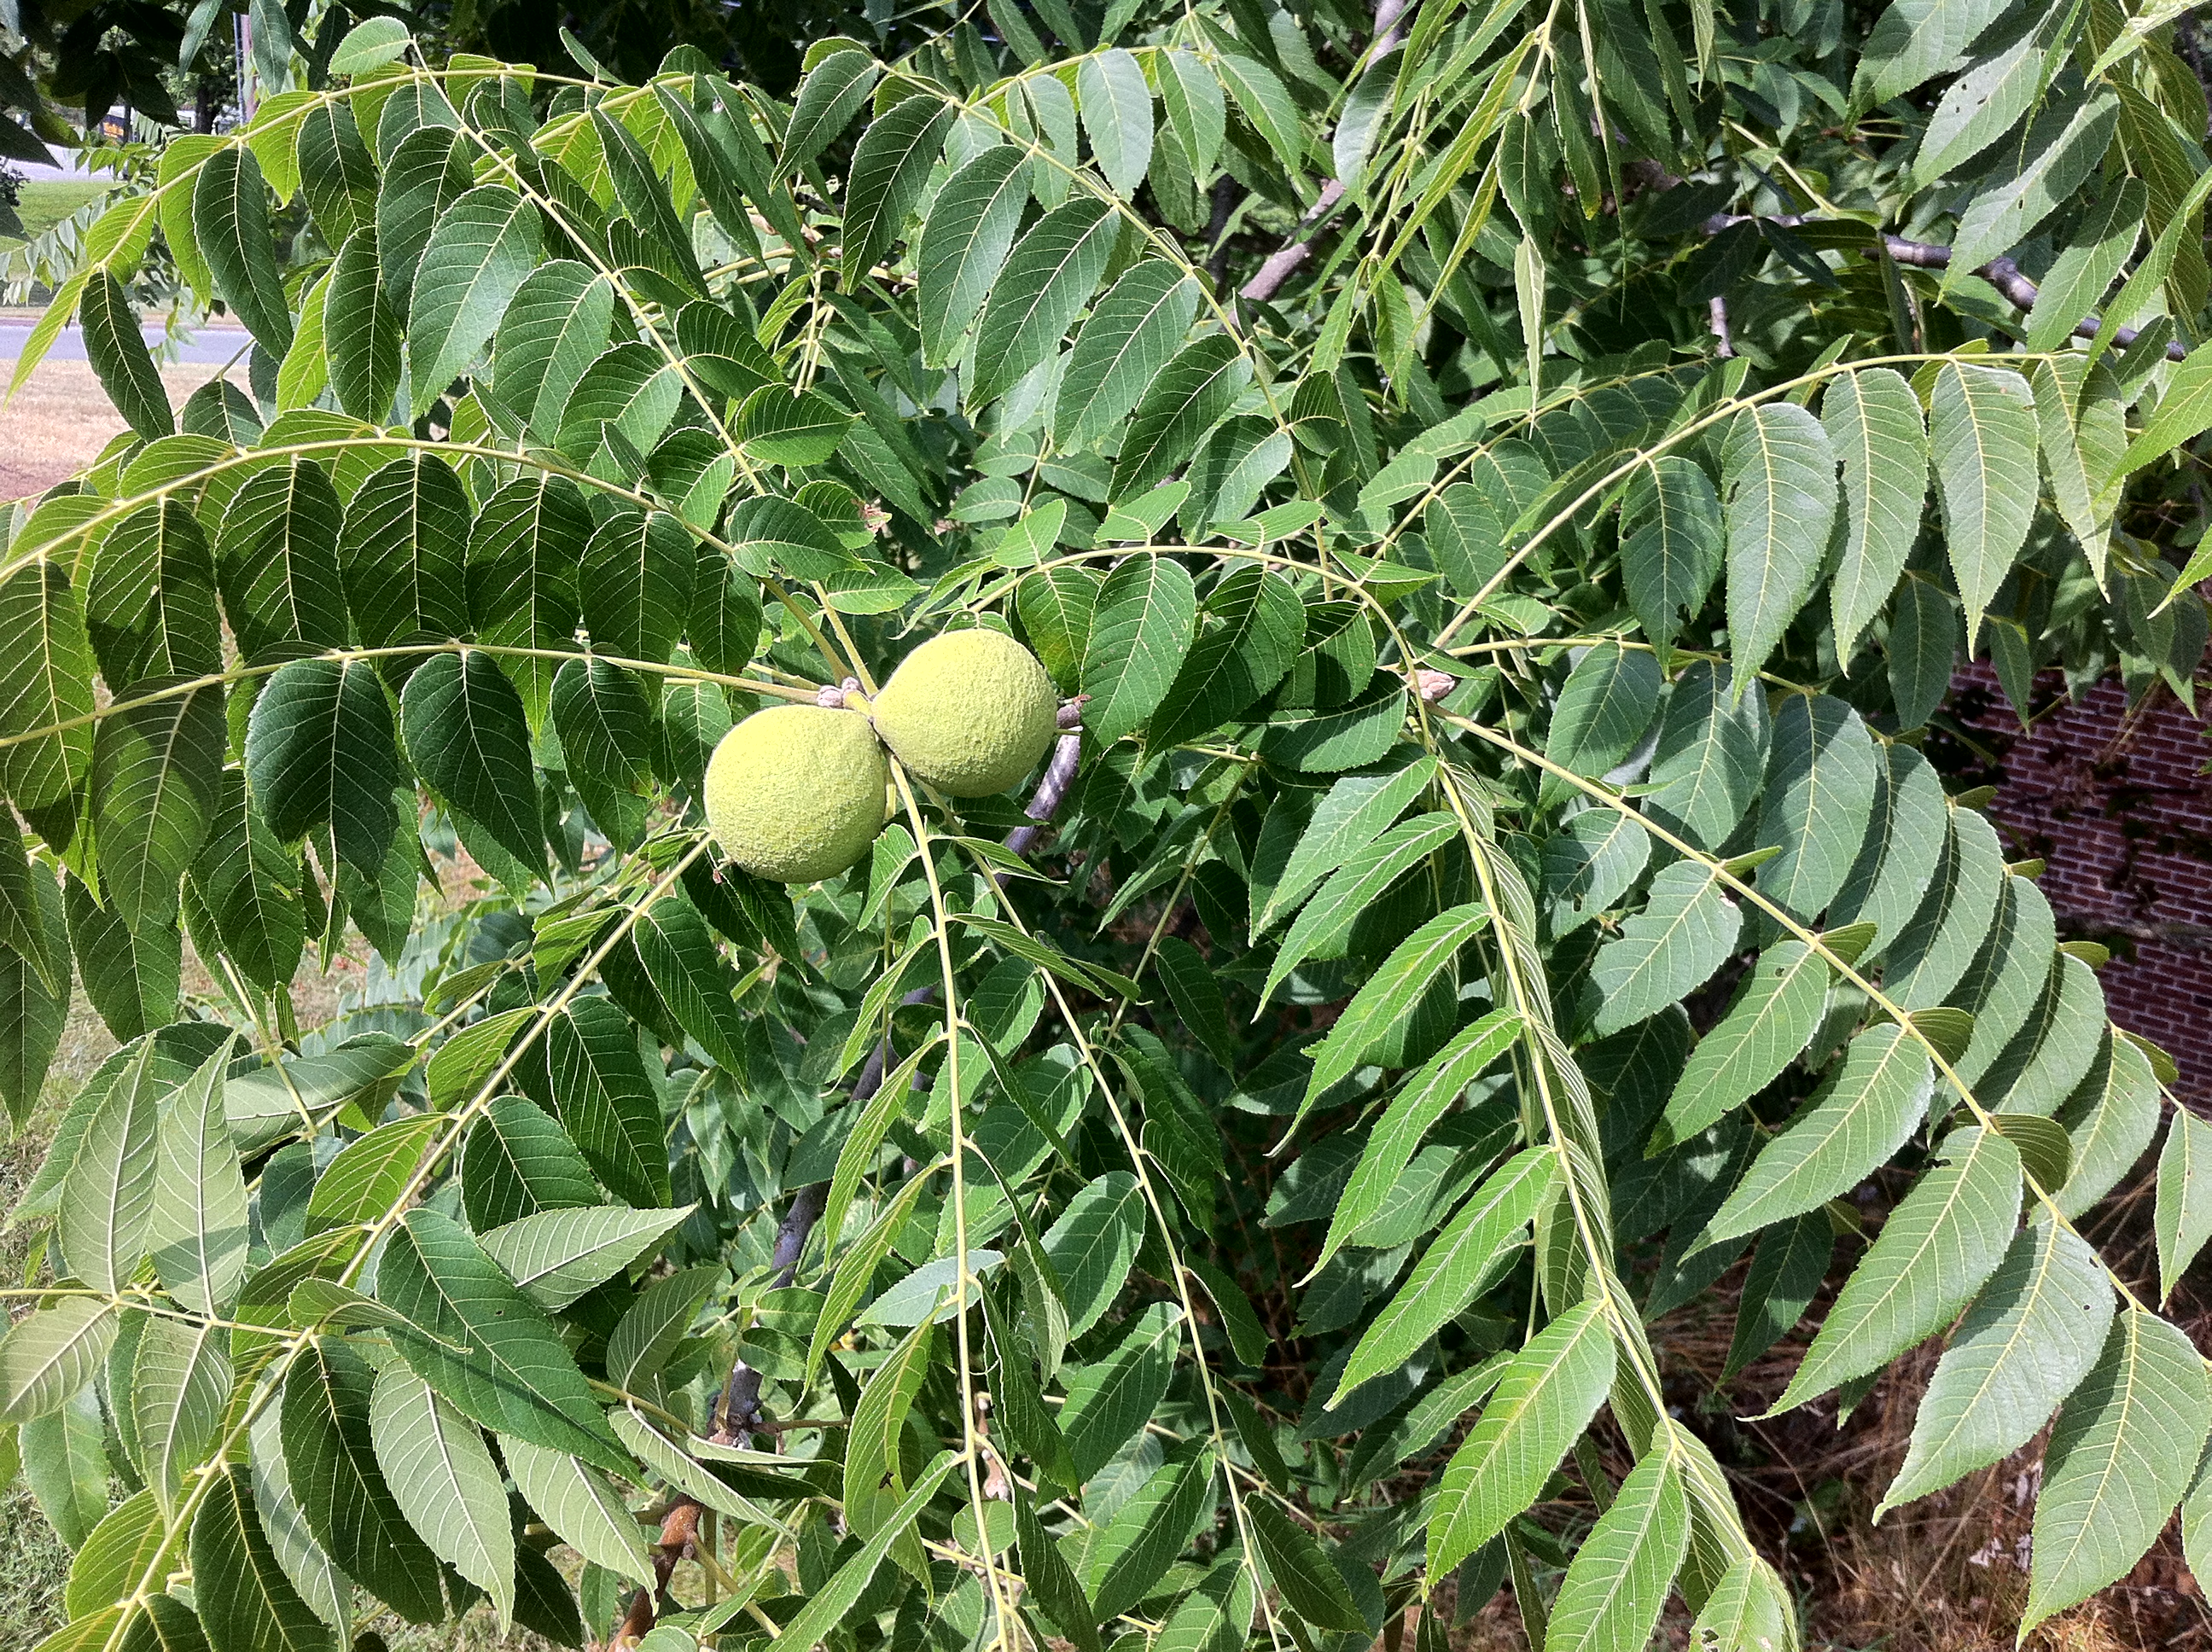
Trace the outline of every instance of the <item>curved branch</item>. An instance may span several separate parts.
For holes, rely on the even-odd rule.
[[[2023,313],[2032,312],[2040,298],[2039,289],[2008,255],[1979,264],[1972,273],[1985,281]],[[1881,238],[1884,249],[1894,263],[1923,270],[1947,270],[1952,264],[1954,248],[1884,233]],[[1761,216],[1719,213],[1707,218],[1700,228],[1708,237],[1738,224],[1763,222],[1786,228],[1823,222],[1814,215],[1798,214]],[[2104,322],[2093,314],[2075,323],[2072,336],[2093,341],[2102,333]],[[2122,349],[2131,347],[2141,335],[2138,329],[2120,325],[2112,334],[2112,343]],[[2168,361],[2185,360],[2188,349],[2178,341],[2170,340],[2165,348]],[[1662,171],[1651,185],[1656,192],[1683,181]]]

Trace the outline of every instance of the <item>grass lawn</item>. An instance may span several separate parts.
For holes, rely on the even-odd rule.
[[[112,181],[101,179],[31,180],[22,185],[15,210],[26,233],[24,238],[0,237],[0,253],[11,249],[49,229],[112,188]]]

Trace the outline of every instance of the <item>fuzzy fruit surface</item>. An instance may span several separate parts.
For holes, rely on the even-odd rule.
[[[979,627],[933,637],[910,653],[870,705],[876,731],[909,772],[942,793],[958,798],[984,797],[1005,791],[1024,778],[1041,759],[1055,738],[1058,698],[1051,680],[1030,651],[1005,634]]]
[[[759,711],[737,725],[718,744],[705,771],[704,801],[710,831],[726,854],[740,866],[761,877],[787,884],[811,883],[843,872],[866,853],[884,823],[888,766],[866,718],[853,711],[791,703]]]

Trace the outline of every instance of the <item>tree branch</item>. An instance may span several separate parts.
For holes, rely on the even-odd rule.
[[[1270,301],[1308,258],[1325,219],[1343,197],[1346,186],[1338,179],[1329,179],[1313,204],[1301,218],[1297,231],[1264,261],[1256,274],[1240,290],[1239,295],[1249,301],[1261,302]]]
[[[2009,257],[2000,257],[1978,266],[1972,273],[1984,280],[2023,313],[2031,312],[2039,300],[2039,290]],[[1886,234],[1881,238],[1889,257],[1897,264],[1931,270],[1948,270],[1954,253],[1950,247]],[[1722,213],[1706,219],[1702,230],[1708,237],[1740,223],[1764,222],[1779,228],[1793,228],[1820,221],[1810,215],[1796,214],[1761,216]],[[2100,335],[2104,323],[2097,317],[2089,315],[2074,325],[2073,336],[2091,340]],[[2121,325],[2113,334],[2113,344],[2123,349],[2131,347],[2140,336],[2138,329]],[[2165,349],[2167,360],[2185,360],[2188,350],[2178,341],[2169,341]],[[1656,191],[1682,181],[1661,171],[1652,185]]]
[[[1297,228],[1240,290],[1240,296],[1249,301],[1263,302],[1271,300],[1311,254],[1315,240],[1346,191],[1342,181],[1333,179],[1325,183],[1315,202],[1301,217]],[[1375,33],[1362,62],[1370,65],[1392,51],[1401,42],[1415,0],[1379,0],[1375,10]]]

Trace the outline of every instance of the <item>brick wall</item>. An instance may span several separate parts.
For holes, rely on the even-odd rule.
[[[2115,955],[2100,974],[2115,1022],[2162,1045],[2180,1066],[2182,1093],[2212,1102],[2212,779],[2199,772],[2212,760],[2212,696],[2200,688],[2197,715],[2163,689],[2130,713],[2118,680],[2102,682],[2078,705],[2068,704],[2055,673],[2038,681],[2032,728],[2027,732],[1987,667],[1978,663],[1954,681],[1952,710],[1967,733],[1930,737],[1927,751],[1955,787],[1985,782],[1998,787],[1990,811],[2014,859],[2040,857],[2048,863],[2039,884],[2057,915],[2061,934],[2102,941]]]

